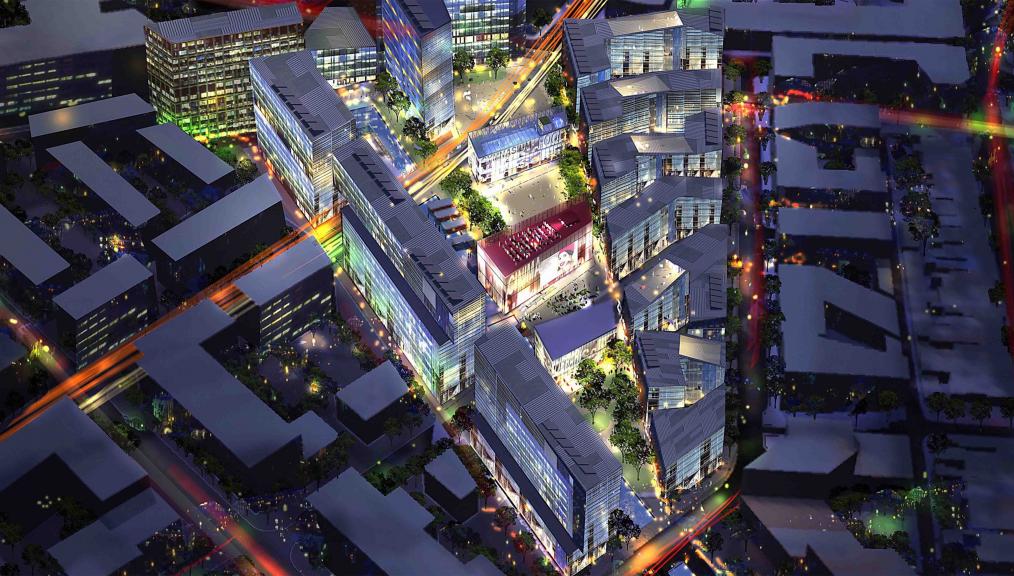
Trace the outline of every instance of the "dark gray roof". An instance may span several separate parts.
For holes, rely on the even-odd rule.
[[[127,94],[68,107],[39,113],[29,116],[29,125],[31,134],[33,138],[94,125],[130,117],[154,113],[154,108],[136,94]]]
[[[30,25],[5,27],[1,32],[0,66],[48,59],[143,46],[144,40],[143,26],[149,21],[138,10],[131,8],[107,11],[101,9],[99,0],[28,0],[25,4],[31,19]]]
[[[307,412],[291,422],[287,422],[230,373],[202,347],[202,343],[230,326],[234,320],[210,300],[204,300],[136,340],[135,345],[143,356],[137,363],[151,379],[187,411],[241,462],[248,467],[254,466],[297,439],[301,440],[303,458],[314,454],[337,438],[337,433],[314,412]]]
[[[229,194],[155,238],[152,242],[174,260],[178,261],[233,229],[282,201],[269,175],[265,173],[254,180]]]
[[[408,393],[408,386],[392,362],[386,361],[338,391],[336,396],[344,405],[351,409],[363,420],[367,420],[377,415],[383,410],[397,401]]]
[[[735,2],[725,4],[727,29],[736,30],[794,34],[880,36],[919,38],[965,38],[961,5],[958,0],[907,0],[902,3],[860,5],[841,3],[830,6],[796,3],[757,3]]]
[[[59,273],[69,268],[69,264],[54,250],[5,208],[0,204],[0,255],[32,282],[36,285],[40,285]]]
[[[855,211],[832,209],[781,207],[777,209],[778,235],[873,240],[883,242],[892,242],[894,232],[891,218],[886,212]]]
[[[590,305],[574,312],[537,324],[534,328],[539,340],[551,357],[555,360],[610,332],[616,332],[619,316],[617,302],[610,296],[606,295]]]
[[[879,130],[881,126],[879,105],[871,104],[864,104],[845,102],[793,102],[776,107],[773,113],[773,125],[776,130],[790,129],[816,125],[839,125],[874,129]]]
[[[581,92],[582,110],[586,120],[591,123],[597,123],[620,117],[623,112],[623,99],[629,97],[670,92],[691,91],[713,89],[722,90],[722,75],[720,70],[672,70],[619,78],[602,82],[583,88]]]
[[[514,326],[501,324],[491,328],[476,342],[476,353],[482,355],[496,373],[499,384],[513,396],[530,421],[537,426],[547,446],[552,450],[574,478],[587,492],[601,483],[610,481],[622,472],[622,466],[581,413],[538,361],[529,343]]]
[[[386,496],[379,492],[354,469],[350,468],[309,496],[307,500],[322,517],[368,557],[383,573],[393,576],[413,576],[422,572],[444,576],[464,576],[478,573],[495,574],[499,572],[489,572],[488,563],[479,560],[480,556],[464,565],[452,553],[441,545],[423,529],[435,518],[399,487]]]
[[[152,489],[148,488],[60,542],[49,548],[49,552],[58,562],[68,576],[91,576],[99,574],[112,574],[142,555],[140,545],[160,531],[181,519],[167,502]]]
[[[136,130],[142,136],[205,183],[210,184],[232,172],[233,168],[212,152],[180,129],[176,124],[167,123]]]
[[[698,154],[720,150],[722,145],[722,120],[718,109],[694,114],[686,119],[686,130],[682,133],[627,133],[596,143],[593,148],[592,161],[599,183],[605,183],[636,170],[639,157],[655,155]]]
[[[302,24],[302,18],[295,2],[275,4],[216,13],[193,17],[147,24],[146,27],[152,29],[169,42],[178,43],[222,36],[238,34],[257,30]]]
[[[699,177],[667,176],[655,180],[638,195],[630,198],[611,209],[606,216],[608,231],[611,237],[617,238],[642,223],[653,214],[665,210],[669,204],[679,198],[694,198],[720,201],[722,197],[722,182],[721,178]]]
[[[481,158],[519,145],[531,141],[536,140],[544,135],[557,131],[566,129],[568,124],[566,114],[562,107],[555,107],[533,114],[512,119],[507,122],[468,132],[469,145],[475,150],[475,155]]]
[[[0,444],[0,492],[51,457],[58,457],[76,478],[101,501],[105,501],[146,476],[141,467],[113,442],[111,438],[68,397],[63,397],[17,433]]]
[[[352,50],[375,47],[376,43],[364,25],[354,8],[346,6],[339,7],[335,6],[325,8],[303,34],[307,50],[335,50],[339,49]]]
[[[429,32],[450,24],[451,20],[444,2],[440,0],[390,0],[398,3],[409,16],[413,25],[420,34],[424,35]]]
[[[608,49],[608,42],[617,37],[680,27],[684,24],[675,10],[604,19],[564,19],[564,32],[567,38],[572,61],[576,66],[578,75],[589,74],[610,68]]]
[[[459,499],[463,499],[476,490],[476,483],[457,455],[453,450],[448,450],[426,465],[425,471]]]
[[[24,357],[27,351],[25,347],[13,340],[6,333],[0,333],[0,372],[7,368]]]
[[[312,139],[322,134],[346,127],[353,121],[352,114],[317,68],[315,59],[308,50],[250,59],[250,67],[266,84],[263,88],[275,94],[293,117],[297,119],[302,130]]]
[[[317,240],[311,235],[284,251],[276,255],[263,264],[236,280],[233,284],[258,305],[263,305],[273,300],[319,271],[331,268],[331,261]]]
[[[725,387],[721,386],[708,393],[701,399],[687,407],[655,410],[649,413],[651,437],[655,446],[660,468],[666,470],[677,462],[680,457],[693,450],[716,433],[724,429],[725,423]]]
[[[679,15],[685,26],[706,32],[717,34],[724,34],[725,28],[725,12],[723,8],[715,7],[704,9],[678,10]]]
[[[63,166],[121,216],[133,227],[140,227],[160,213],[159,209],[81,141],[77,141],[47,149]]]
[[[646,388],[661,388],[686,386],[686,379],[680,364],[679,345],[681,336],[678,332],[670,331],[654,330],[656,331],[636,331],[634,337],[636,357],[641,369]]]
[[[152,272],[132,256],[128,254],[119,258],[53,298],[53,302],[66,312],[71,318],[78,320],[86,316],[111,300],[152,277]]]
[[[439,296],[452,314],[486,294],[474,273],[468,270],[445,236],[440,233],[392,173],[383,159],[364,140],[359,139],[335,152],[335,161],[340,169],[346,172],[362,192],[374,211],[390,232],[393,239],[405,250],[428,284]]]

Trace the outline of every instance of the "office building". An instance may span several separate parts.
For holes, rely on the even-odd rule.
[[[57,325],[64,342],[75,354],[78,368],[83,367],[128,340],[151,323],[157,315],[157,301],[153,274],[132,256],[124,255],[55,297],[53,301],[57,308]]]
[[[236,280],[234,284],[249,300],[251,307],[242,314],[240,321],[250,342],[263,347],[286,344],[303,334],[331,315],[333,309],[334,279],[330,259],[313,236],[308,236]]]
[[[677,408],[658,409],[649,413],[649,432],[657,460],[658,482],[666,496],[697,486],[722,464],[726,416],[725,407],[725,390],[723,386],[708,393],[700,400],[688,406]]]
[[[150,22],[138,11],[132,8],[104,11],[101,0],[26,0],[24,4],[32,21],[26,25],[3,28],[3,48],[0,52],[0,126],[5,127],[25,124],[29,115],[111,97],[134,93],[147,97],[143,27]]]
[[[474,181],[485,183],[510,178],[526,170],[558,158],[566,142],[568,122],[565,111],[560,106],[539,113],[512,119],[507,122],[468,132],[469,164]]]
[[[399,401],[409,393],[407,384],[392,362],[386,361],[350,383],[335,394],[338,418],[353,435],[365,444],[370,445],[384,435],[384,422],[390,418],[399,418],[404,415],[405,405]]]
[[[333,150],[353,140],[356,131],[353,116],[317,68],[313,56],[307,51],[250,59],[250,73],[253,90],[253,108],[257,130],[257,139],[271,168],[292,193],[306,219],[330,216],[335,205],[331,157]]]
[[[501,324],[492,328],[476,345],[476,432],[473,436],[473,445],[510,501],[557,566],[566,573],[576,573],[604,552],[609,535],[608,518],[610,512],[619,507],[623,486],[621,465],[577,408],[539,363],[527,340],[512,326]]]
[[[598,142],[626,133],[681,133],[687,131],[687,120],[697,113],[721,108],[722,76],[720,70],[681,70],[651,73],[611,80],[592,85],[584,89],[579,110],[583,138],[582,145],[589,154]]]
[[[718,69],[722,60],[723,38],[723,14],[721,9],[709,9],[705,11],[679,11],[673,10],[605,19],[564,19],[564,66],[577,87],[577,104],[580,109],[584,89],[592,85],[612,79],[657,72],[676,70]]]
[[[255,128],[249,67],[249,59],[302,50],[302,16],[294,2],[229,11],[170,21],[146,24],[144,28],[151,103],[157,111],[159,123],[172,122],[189,134],[209,139],[230,135],[253,132]]]
[[[678,330],[697,320],[702,309],[707,313],[721,306],[724,315],[726,262],[728,254],[728,228],[724,225],[711,223],[688,237],[674,243],[620,281],[623,292],[623,314],[627,329],[633,332],[648,330]]]
[[[486,326],[486,294],[474,275],[468,270],[447,239],[434,226],[392,173],[383,159],[364,140],[358,140],[335,153],[335,192],[344,196],[349,205],[342,209],[343,233],[346,247],[345,268],[361,293],[387,327],[390,338],[405,354],[428,390],[442,401],[446,401],[471,384],[473,377],[474,344]]]
[[[587,201],[579,200],[565,203],[521,221],[498,233],[482,239],[478,246],[478,278],[501,311],[508,312],[525,302],[545,288],[593,258],[592,213]]]
[[[725,377],[725,362],[724,343],[719,340],[708,340],[670,331],[649,330],[636,332],[634,337],[635,357],[634,368],[639,380],[642,401],[648,413],[657,410],[680,408],[695,403],[710,392],[723,385]]]
[[[452,23],[445,4],[440,0],[381,0],[385,58],[387,71],[395,78],[401,90],[408,97],[413,109],[408,115],[419,116],[431,132],[440,132],[449,127],[454,116]]]
[[[581,309],[538,324],[533,327],[535,337],[534,346],[536,356],[549,373],[558,381],[571,378],[582,360],[587,359],[597,359],[604,351],[610,340],[621,336],[619,329],[619,310],[617,302],[607,295]]]
[[[720,177],[723,138],[721,112],[716,109],[695,114],[686,119],[685,131],[678,133],[626,133],[599,142],[591,148],[591,163],[595,194],[601,212],[605,215],[616,206],[639,193],[656,179],[665,176]]]
[[[512,52],[511,37],[517,33],[516,28],[525,22],[525,14],[526,0],[487,0],[478,2],[471,0],[447,0],[446,5],[452,24],[453,50],[464,49],[474,56],[477,63],[484,62],[489,51],[494,48]]]
[[[374,80],[377,74],[378,60],[376,42],[364,25],[354,8],[346,6],[325,7],[304,33],[305,48],[312,53],[319,71],[332,87],[336,89]]]
[[[717,178],[683,177],[668,176],[660,178],[645,188],[641,194],[630,198],[615,207],[606,216],[608,259],[610,267],[617,278],[623,278],[673,243],[689,236],[704,226],[718,223],[721,211],[722,191],[722,180]]]

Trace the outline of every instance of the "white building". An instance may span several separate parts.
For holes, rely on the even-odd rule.
[[[510,178],[519,173],[559,157],[565,145],[568,124],[565,111],[559,106],[548,110],[527,116],[513,119],[505,123],[470,132],[468,136],[469,164],[474,180],[485,183]]]

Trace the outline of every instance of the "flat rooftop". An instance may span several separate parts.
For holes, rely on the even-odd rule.
[[[108,12],[100,11],[100,0],[26,0],[24,3],[32,22],[23,26],[14,26],[2,29],[3,48],[0,52],[0,66],[135,47],[143,47],[145,40],[143,28],[150,21],[141,13],[132,7]]]
[[[367,48],[376,48],[376,43],[361,20],[354,8],[347,6],[332,6],[324,8],[305,32],[304,39],[307,50],[355,50]]]
[[[566,205],[558,206],[520,222],[500,232],[482,239],[478,244],[480,252],[486,256],[504,278],[523,268],[544,255],[550,254],[572,241],[575,235],[583,233],[591,226],[592,220],[591,210],[587,202],[581,201]]]
[[[266,84],[260,87],[274,93],[286,108],[289,115],[297,121],[301,129],[312,140],[326,133],[349,127],[353,121],[352,114],[318,69],[313,55],[306,50],[251,59],[249,63],[251,69]]]
[[[281,202],[279,194],[273,183],[269,174],[266,173],[229,194],[155,238],[153,243],[175,261],[179,261],[218,238]]]
[[[25,357],[27,351],[25,347],[10,338],[7,334],[0,332],[0,372]]]
[[[474,493],[477,487],[474,480],[457,455],[453,450],[447,450],[425,466],[425,471],[436,480],[458,499],[463,499]]]
[[[879,58],[902,61],[914,61],[927,75],[931,81],[937,84],[962,84],[970,78],[971,74],[963,47],[954,45],[907,42],[891,42],[805,38],[774,36],[772,43],[773,74],[777,77],[811,78],[815,76],[814,61],[816,56],[849,56]]]
[[[54,250],[4,207],[0,204],[0,256],[6,260],[37,287],[59,273],[69,268],[69,264]]]
[[[861,149],[855,149],[854,161],[855,169],[832,170],[821,167],[816,148],[805,143],[794,140],[782,135],[777,135],[773,147],[773,154],[779,168],[773,179],[777,185],[782,187],[833,190],[846,190],[865,191],[886,193],[886,178],[882,170],[879,154],[875,150],[869,151]]]
[[[425,566],[425,572],[442,576],[491,575],[499,572],[491,572],[486,559],[480,555],[465,565],[457,557],[433,539],[424,529],[435,518],[399,487],[386,496],[379,492],[355,470],[350,468],[309,496],[307,500],[324,519],[370,559],[383,572],[391,576],[411,576],[419,573],[421,566]]]
[[[563,23],[571,58],[579,75],[591,74],[611,67],[608,52],[608,42],[614,38],[682,27],[683,23],[678,12],[673,10],[606,19],[564,19]]]
[[[568,125],[566,114],[562,107],[554,107],[547,110],[513,119],[507,122],[468,132],[468,142],[477,157],[482,158],[538,139],[547,134],[566,129]]]
[[[93,193],[99,197],[134,228],[139,228],[159,214],[160,210],[87,146],[79,141],[46,149],[55,158]]]
[[[131,255],[126,254],[102,268],[80,282],[53,298],[53,302],[75,320],[80,320],[118,296],[151,278],[153,273]]]
[[[884,212],[853,211],[830,209],[820,209],[780,207],[777,211],[779,235],[867,240],[889,242],[893,241],[893,227],[889,215]]]
[[[597,123],[617,118],[623,114],[623,99],[629,97],[672,92],[693,92],[707,90],[717,90],[719,99],[721,98],[722,74],[720,70],[672,70],[612,79],[583,88],[581,92],[582,112],[589,123]],[[716,101],[715,106],[720,103]]]
[[[799,128],[814,125],[838,125],[848,127],[876,129],[881,128],[880,109],[877,105],[839,102],[792,102],[773,108],[773,125],[776,130]]]
[[[655,180],[638,194],[615,206],[606,214],[606,223],[610,236],[615,239],[620,237],[643,224],[645,220],[660,212],[665,212],[670,204],[681,198],[687,198],[722,201],[722,178],[679,176],[665,176]],[[666,213],[666,220],[671,215]]]
[[[154,108],[136,94],[128,94],[34,114],[29,116],[30,133],[33,138],[136,116],[154,115]],[[71,0],[74,5],[87,5],[88,0],[81,1]],[[4,29],[5,39],[9,31],[15,28]]]
[[[549,356],[556,360],[607,334],[616,332],[619,321],[619,312],[617,302],[607,294],[595,302],[581,309],[535,325],[534,330]]]
[[[387,407],[398,401],[409,392],[407,384],[391,361],[385,362],[361,376],[337,392],[336,397],[346,406],[351,409],[364,421],[374,417]]]
[[[168,21],[150,23],[145,26],[170,42],[179,43],[217,37],[240,34],[253,31],[287,26],[302,25],[303,21],[295,1],[282,4],[275,4],[228,11]]]
[[[233,168],[174,124],[168,123],[139,129],[137,132],[164,153],[205,183],[210,184],[233,172]]]
[[[331,261],[317,240],[311,235],[302,240],[236,280],[234,284],[258,306],[267,304],[316,273],[326,269],[331,272]]]
[[[701,399],[685,407],[654,410],[649,413],[651,437],[656,448],[661,470],[667,470],[686,454],[694,450],[717,433],[724,430],[726,418],[725,413],[725,387],[721,386],[704,395]]]

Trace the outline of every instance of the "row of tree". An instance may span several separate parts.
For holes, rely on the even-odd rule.
[[[486,237],[505,229],[506,224],[498,207],[476,191],[473,187],[471,175],[467,169],[462,168],[450,173],[441,183],[441,189],[447,193],[458,207],[465,212],[471,225],[480,229]]]

